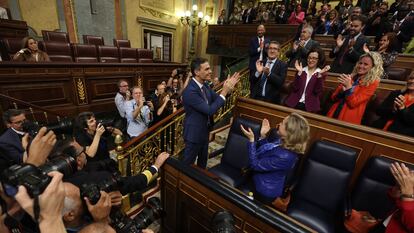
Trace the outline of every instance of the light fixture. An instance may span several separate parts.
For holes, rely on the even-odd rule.
[[[191,28],[191,43],[189,51],[189,56],[188,58],[190,62],[194,57],[195,53],[195,32],[197,27],[199,27],[203,28],[207,26],[210,19],[210,15],[206,15],[201,11],[197,12],[198,8],[199,9],[197,5],[196,4],[192,6],[192,13],[188,10],[184,11],[179,11],[177,14],[178,18],[179,16],[180,21],[183,26],[187,26]]]

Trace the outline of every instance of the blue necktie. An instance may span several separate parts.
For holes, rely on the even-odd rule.
[[[259,85],[260,89],[258,90],[260,90],[260,94],[262,95],[264,86],[265,84],[267,79],[267,75],[263,72],[263,73],[261,77]],[[266,66],[270,68],[273,62],[273,61],[268,60],[266,64],[267,64]]]

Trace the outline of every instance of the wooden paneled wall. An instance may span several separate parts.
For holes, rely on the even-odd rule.
[[[109,63],[88,63],[84,64],[80,63],[12,63],[4,62],[0,64],[0,93],[43,107],[66,116],[74,116],[83,111],[106,112],[115,110],[114,97],[118,89],[116,85],[119,79],[125,79],[129,81],[131,88],[134,84],[143,87],[144,91],[144,95],[148,95],[150,91],[154,89],[158,83],[169,78],[172,70],[179,67],[183,68],[187,65],[174,63],[147,63],[143,64]],[[12,103],[6,100],[1,100],[1,109],[5,110],[9,108],[13,107]]]
[[[309,122],[311,129],[311,138],[310,145],[316,140],[328,140],[351,147],[358,151],[358,160],[352,178],[351,187],[369,157],[377,155],[384,155],[399,160],[414,163],[414,138],[400,135],[364,126],[352,124],[323,116],[301,111],[286,107],[246,98],[239,98],[233,113],[233,117],[244,117],[259,122],[266,118],[270,120],[272,128],[292,112],[297,112],[304,116]]]

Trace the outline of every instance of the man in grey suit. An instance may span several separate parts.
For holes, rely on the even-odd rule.
[[[307,25],[302,29],[299,40],[294,42],[292,48],[286,52],[286,57],[289,58],[289,64],[288,62],[289,67],[294,67],[295,62],[296,60],[300,60],[302,64],[303,67],[307,65],[307,54],[311,49],[316,48],[320,46],[318,42],[312,39],[311,38],[313,32],[313,28],[311,25]]]

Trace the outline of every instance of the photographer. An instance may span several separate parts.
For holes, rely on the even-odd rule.
[[[125,107],[127,120],[128,120],[128,125],[127,132],[130,137],[137,137],[147,129],[148,129],[148,125],[152,122],[152,111],[155,109],[151,101],[145,101],[145,98],[143,96],[143,92],[141,87],[135,86],[132,90],[133,99],[127,103]]]
[[[173,70],[169,79],[168,78],[167,86],[167,90],[171,91],[173,94],[177,94],[180,96],[181,96],[183,89],[184,86],[183,79],[186,75],[186,70],[179,68]]]
[[[84,112],[79,114],[76,120],[77,128],[75,135],[76,141],[85,148],[85,152],[87,156],[88,164],[87,169],[94,170],[98,170],[101,165],[100,161],[107,161],[110,159],[108,145],[106,137],[110,136],[109,133],[112,133],[112,135],[122,135],[122,133],[119,129],[112,127],[106,127],[101,124],[97,124],[96,118],[92,112]],[[104,134],[105,132],[109,132],[105,135]]]

